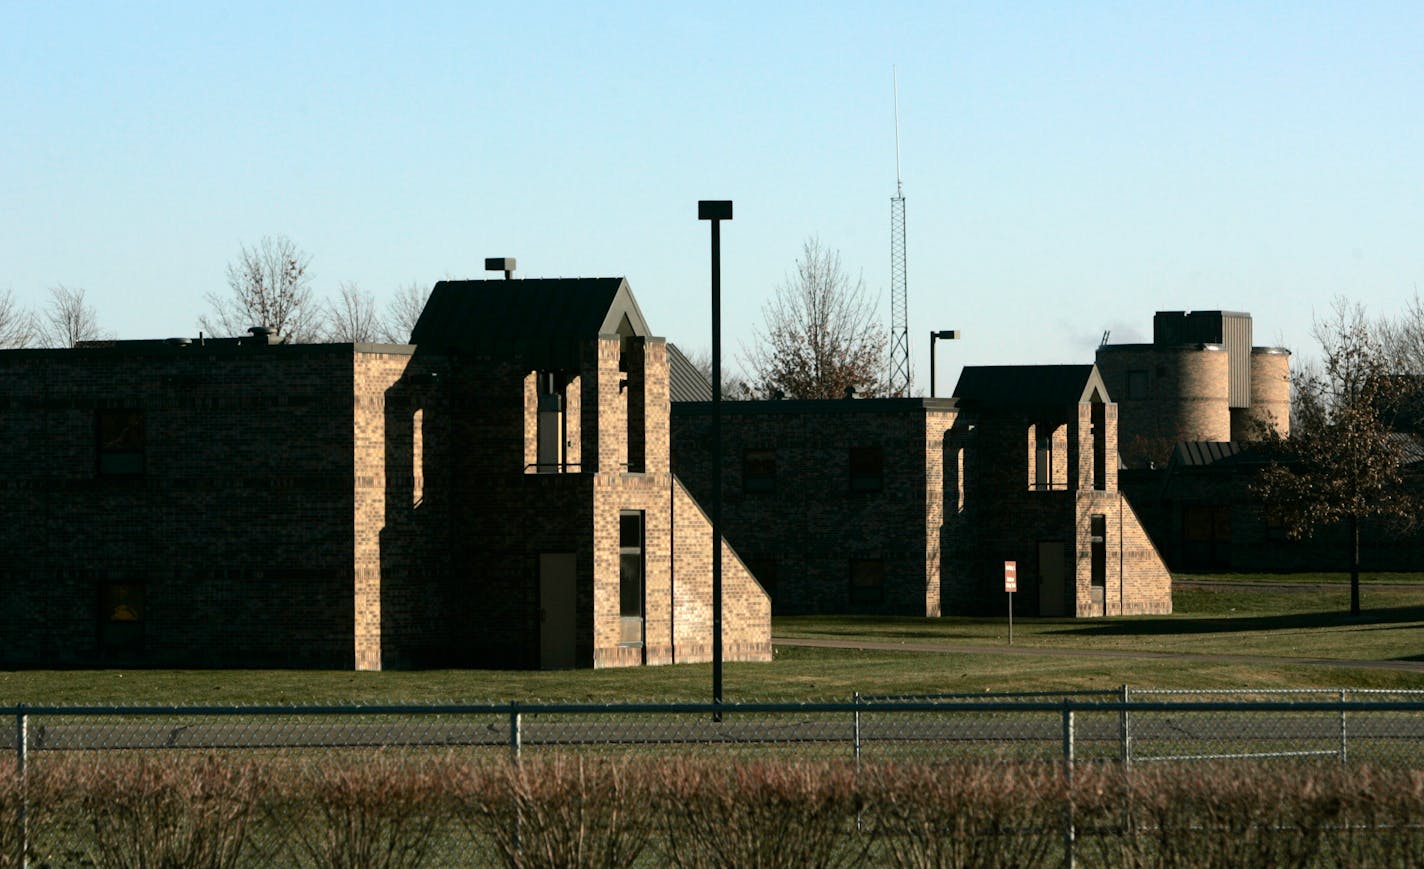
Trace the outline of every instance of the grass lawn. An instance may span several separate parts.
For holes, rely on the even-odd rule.
[[[1219,585],[1178,589],[1174,594],[1174,615],[1099,619],[1018,619],[1014,624],[1016,647],[1092,650],[1130,650],[1287,658],[1328,658],[1344,662],[1366,660],[1424,660],[1424,577],[1418,574],[1390,574],[1362,582],[1362,615],[1349,617],[1349,584],[1327,584],[1321,589],[1300,590],[1300,584],[1317,584],[1317,574],[1276,576],[1236,575]],[[776,618],[773,633],[780,637],[856,638],[923,643],[998,645],[1007,644],[1007,621],[1004,617],[927,619],[811,616]],[[1399,582],[1419,581],[1419,587],[1399,586]]]
[[[1162,659],[1102,658],[1075,655],[875,651],[781,647],[771,664],[727,664],[724,681],[727,700],[844,700],[853,694],[1053,690],[1118,687],[1335,687],[1424,688],[1424,673],[1359,668],[1350,661],[1424,659],[1424,588],[1388,588],[1389,583],[1424,581],[1424,574],[1371,576],[1361,595],[1365,612],[1358,620],[1348,617],[1348,588],[1301,592],[1271,585],[1317,584],[1298,575],[1230,579],[1232,583],[1249,581],[1260,588],[1223,587],[1178,590],[1175,615],[1104,620],[1016,619],[1014,649],[1123,650],[1339,660],[1339,666]],[[193,670],[35,671],[0,672],[0,704],[149,703],[199,704],[569,701],[706,700],[710,692],[710,664],[594,671],[524,672],[453,670],[398,672]],[[1006,645],[1005,618],[888,618],[820,616],[776,618],[772,630],[778,636],[984,646]]]
[[[1348,572],[1305,572],[1285,574],[1269,573],[1233,573],[1222,572],[1206,574],[1176,573],[1174,578],[1179,582],[1206,584],[1233,583],[1259,583],[1269,585],[1291,584],[1300,585],[1324,585],[1343,584],[1347,586],[1351,578]],[[1370,586],[1405,585],[1424,585],[1424,572],[1361,572],[1362,588]]]

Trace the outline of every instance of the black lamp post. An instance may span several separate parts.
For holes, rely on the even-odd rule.
[[[703,200],[698,202],[698,219],[711,221],[711,292],[713,413],[712,418],[712,490],[711,509],[712,543],[713,669],[713,705],[720,707],[723,698],[722,574],[721,517],[722,495],[721,382],[720,264],[720,221],[733,219],[733,203],[729,200]],[[714,721],[721,721],[720,708],[714,712]]]
[[[936,397],[935,382],[936,384],[935,375],[936,368],[935,361],[935,344],[936,340],[951,340],[959,338],[959,330],[941,330],[930,332],[930,398]]]

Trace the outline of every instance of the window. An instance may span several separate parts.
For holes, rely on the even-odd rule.
[[[850,564],[850,601],[852,605],[871,605],[884,603],[884,567],[882,559],[851,559]]]
[[[882,447],[877,446],[869,447],[852,447],[849,452],[849,468],[850,488],[851,492],[879,492],[883,490],[884,476],[884,460]]]
[[[1130,400],[1144,400],[1148,398],[1149,371],[1145,370],[1130,370],[1127,372],[1126,397]]]
[[[1107,485],[1107,448],[1106,405],[1100,401],[1094,401],[1091,406],[1091,440],[1093,463],[1092,489],[1105,492]]]
[[[144,475],[145,467],[145,444],[144,417],[142,411],[126,410],[99,410],[96,415],[97,471],[100,477],[132,477]]]
[[[541,473],[566,473],[567,469],[565,450],[566,444],[566,421],[564,411],[564,393],[566,385],[562,376],[554,372],[542,371],[537,374],[536,388],[537,402],[536,433],[536,472]]]
[[[145,588],[141,582],[107,582],[100,587],[99,628],[101,649],[107,652],[140,652],[144,648]]]
[[[773,493],[776,488],[776,451],[772,449],[746,449],[743,454],[743,491],[749,493]]]
[[[1106,516],[1102,514],[1095,514],[1090,517],[1091,586],[1101,588],[1106,586]]]
[[[644,560],[644,514],[640,511],[624,511],[620,513],[619,532],[620,574],[620,643],[624,645],[641,645],[643,628]]]
[[[1047,432],[1038,434],[1036,438],[1035,449],[1035,466],[1034,489],[1042,491],[1053,488],[1053,465],[1052,430],[1050,427]]]

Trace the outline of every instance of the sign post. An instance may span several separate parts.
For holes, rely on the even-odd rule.
[[[1008,644],[1013,645],[1013,595],[1016,590],[1016,561],[1006,560],[1004,564],[1004,585],[1008,598]]]

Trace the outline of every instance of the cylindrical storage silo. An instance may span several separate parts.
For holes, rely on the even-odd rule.
[[[1161,409],[1164,432],[1177,440],[1226,441],[1231,439],[1231,418],[1229,408],[1229,378],[1228,353],[1222,344],[1195,344],[1161,348],[1161,355],[1170,385],[1166,391],[1172,396],[1172,401]]]
[[[1290,434],[1290,350],[1278,347],[1252,347],[1250,359],[1251,399],[1249,407],[1233,419],[1233,438],[1240,441],[1259,440],[1261,424],[1271,425],[1284,437]]]

